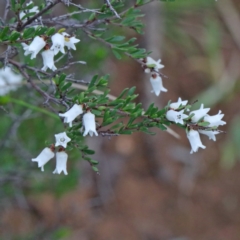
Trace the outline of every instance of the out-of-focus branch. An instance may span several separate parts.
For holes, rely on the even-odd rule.
[[[221,0],[216,5],[220,14],[231,34],[236,45],[237,45],[239,49],[240,51],[240,27],[239,29],[240,23],[240,17],[236,7],[232,1],[230,0]]]

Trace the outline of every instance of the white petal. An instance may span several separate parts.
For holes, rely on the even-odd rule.
[[[54,51],[47,49],[49,50],[46,50],[41,53],[42,55],[43,61],[43,65],[44,65],[42,69],[44,71],[48,70],[46,69],[48,68],[54,71],[57,69],[54,63]]]
[[[218,131],[210,130],[199,130],[200,133],[208,136],[209,137],[209,141],[210,140],[216,141],[216,136],[214,136],[220,133]]]
[[[71,140],[66,134],[66,132],[62,132],[64,133],[55,134],[55,137],[56,141],[55,146],[61,146],[65,148],[67,147],[67,143],[71,141]]]
[[[158,74],[155,78],[153,77],[150,78],[150,82],[152,86],[153,90],[153,91],[157,97],[158,95],[159,97],[159,95],[161,91],[166,92],[167,92],[167,89],[164,88],[162,84],[162,79]]]
[[[186,106],[188,102],[188,100],[181,101],[183,100],[179,97],[178,102],[175,102],[170,104],[170,108],[175,109],[175,110],[179,108],[181,106]]]
[[[83,125],[85,130],[83,136],[85,136],[89,133],[90,137],[91,135],[92,137],[93,133],[97,136],[98,136],[98,134],[96,130],[96,128],[95,115],[90,112],[87,112],[87,113],[83,115]]]
[[[33,40],[31,44],[29,45],[27,50],[25,51],[29,54],[33,54],[31,55],[31,59],[36,58],[36,55],[43,49],[46,44],[46,43],[43,38],[42,38],[38,36],[36,36]]]
[[[42,171],[44,171],[44,168],[43,168],[46,163],[51,159],[55,156],[54,155],[53,151],[49,148],[48,149],[47,147],[43,149],[41,153],[36,157],[38,158],[33,158],[32,161],[34,162],[38,162],[38,167],[41,168]]]
[[[82,106],[83,105],[80,105],[74,104],[73,107],[66,112],[62,114],[63,113],[58,114],[60,115],[58,116],[65,117],[64,122],[69,123],[69,126],[72,127],[72,121],[81,114],[83,113]]]
[[[205,149],[206,147],[202,144],[199,133],[198,131],[191,129],[187,134],[187,138],[188,138],[192,149],[190,153],[197,152],[199,147]]]
[[[53,44],[51,48],[51,50],[53,50],[55,55],[58,54],[59,50],[60,51],[64,54],[65,53],[64,46],[64,36],[62,34],[58,33],[57,33],[55,34],[51,37],[51,39]]]
[[[209,125],[209,127],[213,127],[215,126],[217,127],[221,125],[225,125],[227,123],[224,121],[222,121],[222,119],[224,116],[225,115],[220,112],[222,111],[219,111],[218,114],[211,116],[207,115],[204,117],[204,121],[211,123]]]
[[[66,152],[62,151],[61,152],[57,152],[56,155],[56,167],[54,171],[53,170],[54,175],[55,173],[59,174],[63,171],[65,175],[68,175],[67,170],[67,162],[68,156]]]
[[[189,118],[187,117],[189,116],[183,113],[185,111],[183,110],[180,111],[168,110],[166,114],[166,118],[170,121],[172,121],[176,123],[179,123],[183,125],[184,123],[183,119]]]
[[[201,106],[199,110],[197,110],[190,112],[190,115],[193,114],[195,115],[192,117],[192,122],[197,122],[202,118],[209,112],[210,108],[204,108],[204,106],[202,103]]]

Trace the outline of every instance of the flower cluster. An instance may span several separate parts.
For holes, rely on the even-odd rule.
[[[22,76],[18,74],[14,73],[10,67],[6,67],[1,69],[0,70],[0,96],[6,95],[9,91],[16,90],[18,86],[21,82],[22,80]]]
[[[160,75],[159,74],[159,70],[165,67],[163,66],[165,65],[160,64],[161,60],[156,61],[150,57],[145,57],[147,58],[141,60],[145,64],[141,66],[144,68],[145,73],[151,73],[150,82],[153,90],[151,91],[157,96],[159,96],[161,91],[163,92],[167,92],[167,89],[163,87],[162,79]]]
[[[168,109],[166,113],[166,117],[169,121],[186,126],[187,136],[189,140],[192,149],[190,153],[197,152],[199,148],[206,148],[202,143],[200,137],[200,133],[208,136],[210,140],[216,141],[216,135],[221,132],[217,129],[218,127],[226,124],[227,123],[221,119],[225,116],[220,110],[217,114],[212,116],[208,115],[210,108],[204,108],[203,103],[198,110],[192,111],[187,116],[186,111],[189,111],[189,105],[187,105],[188,101],[186,100],[182,101],[180,97],[177,102],[170,104]]]
[[[86,110],[88,111],[83,115],[82,122],[84,129],[83,137],[84,135],[85,137],[88,133],[92,137],[94,133],[96,137],[97,136],[98,136],[96,129],[95,115],[90,112],[90,110]],[[67,112],[58,114],[60,117],[64,117],[64,123],[68,123],[70,128],[71,126],[72,128],[72,123],[76,117],[77,118],[79,115],[83,114],[83,105],[74,104],[72,108],[70,108]]]
[[[71,49],[76,50],[75,44],[79,42],[80,40],[64,32],[62,33],[55,33],[51,38],[51,40],[52,44],[50,48],[50,43],[47,41],[49,40],[47,36],[36,36],[30,44],[22,43],[22,46],[25,52],[24,56],[31,55],[31,59],[34,59],[41,50],[43,50],[41,53],[43,61],[43,66],[42,70],[45,71],[49,68],[53,71],[57,69],[54,63],[54,56],[58,54],[60,52],[64,54],[65,54],[65,50],[64,47],[66,47],[70,50]]]
[[[51,144],[51,147],[48,147],[44,148],[37,158],[32,159],[32,161],[37,162],[38,162],[38,166],[43,172],[44,170],[44,165],[55,156],[55,147],[61,146],[56,154],[56,168],[53,173],[55,173],[59,174],[63,171],[66,176],[68,174],[66,168],[67,160],[68,156],[64,149],[67,148],[67,143],[71,141],[71,139],[67,136],[66,132],[64,132],[55,135],[56,143],[55,141],[55,146]],[[70,128],[71,126],[72,128],[72,124],[75,118],[84,113],[83,117],[82,118],[82,125],[83,123],[84,131],[83,136],[86,136],[88,134],[91,136],[95,135],[98,136],[96,129],[95,115],[90,112],[90,110],[87,110],[85,114],[83,111],[83,105],[74,104],[67,112],[63,113],[59,113],[59,116],[64,118],[64,123],[68,123]]]
[[[40,154],[35,158],[32,159],[33,162],[37,162],[38,163],[38,167],[41,168],[41,171],[44,171],[44,165],[55,156],[55,147],[61,146],[56,154],[56,167],[54,171],[53,170],[54,175],[55,173],[59,174],[63,171],[65,175],[69,174],[67,172],[67,162],[68,156],[66,152],[63,150],[67,147],[67,143],[71,141],[71,140],[66,134],[66,132],[64,132],[55,135],[56,142],[54,148],[54,144],[53,144],[49,147],[44,148]]]

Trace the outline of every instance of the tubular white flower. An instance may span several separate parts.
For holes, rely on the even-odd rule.
[[[192,149],[191,149],[190,153],[192,154],[193,152],[197,152],[199,147],[205,149],[206,147],[202,144],[199,133],[198,131],[192,129],[191,128],[187,134],[187,137],[190,143]]]
[[[54,34],[51,38],[53,44],[51,48],[51,50],[55,51],[54,52],[54,55],[58,54],[59,50],[60,51],[64,54],[65,53],[64,46],[64,41],[65,43],[64,36],[62,34],[58,33]]]
[[[153,73],[150,79],[150,82],[152,86],[152,90],[153,88],[152,92],[154,92],[156,96],[160,96],[159,95],[161,91],[166,92],[167,92],[167,89],[163,87],[162,80],[162,79],[158,74],[154,73],[154,75]]]
[[[213,127],[214,126],[218,127],[220,125],[225,125],[226,123],[227,122],[220,120],[224,117],[224,113],[223,115],[220,109],[218,113],[218,114],[212,116],[208,115],[207,114],[204,118],[204,121],[211,123],[207,126],[209,127]]]
[[[54,51],[49,49],[47,50],[46,50],[41,53],[43,60],[43,65],[44,65],[42,69],[44,71],[46,71],[48,68],[52,70],[53,71],[55,71],[57,69],[54,63]]]
[[[44,166],[48,161],[54,157],[54,152],[49,148],[47,147],[43,149],[41,153],[36,157],[38,158],[33,158],[32,160],[33,162],[37,162],[38,163],[38,167],[41,168],[41,171],[44,171]]]
[[[145,68],[145,72],[147,73],[151,72],[152,67],[155,71],[159,72],[158,71],[158,70],[164,68],[164,65],[160,64],[161,60],[160,58],[158,61],[156,61],[150,57],[147,57],[146,60],[146,64],[147,68]],[[155,66],[152,66],[153,65]]]
[[[211,140],[216,141],[216,136],[214,136],[218,134],[221,132],[214,130],[199,130],[199,133],[206,135],[210,138],[208,139]]]
[[[65,148],[67,147],[67,143],[71,141],[71,140],[66,134],[66,132],[61,132],[63,133],[55,134],[55,137],[56,141],[55,146],[61,146]]]
[[[67,162],[68,156],[66,152],[62,151],[56,153],[56,167],[54,171],[53,170],[53,174],[61,174],[59,173],[64,172],[65,175],[68,175],[67,168]]]
[[[29,45],[28,45],[24,43],[22,43],[23,48],[25,51],[24,55],[26,56],[27,55],[31,54],[31,59],[36,58],[36,55],[43,49],[46,44],[46,43],[42,37],[36,36],[33,40],[31,44]]]
[[[190,116],[191,114],[195,114],[194,115],[191,120],[193,121],[191,122],[197,122],[202,118],[209,112],[210,108],[204,108],[204,106],[202,103],[201,106],[199,110],[197,110],[190,112]]]
[[[64,113],[60,113],[59,115],[60,117],[64,117],[64,123],[69,123],[69,127],[72,127],[72,123],[74,119],[78,116],[83,113],[82,106],[83,105],[80,105],[74,104],[73,107],[66,112]]]
[[[93,136],[93,132],[97,137],[98,135],[98,134],[96,130],[96,128],[95,115],[93,114],[89,111],[90,112],[85,113],[83,116],[83,125],[85,130],[83,134],[83,136],[85,136],[89,133],[90,136]]]
[[[172,110],[168,110],[166,114],[166,118],[170,121],[172,121],[176,123],[180,123],[180,124],[184,125],[184,123],[183,119],[188,118],[188,115],[187,115],[183,113],[184,111],[185,110],[178,111],[180,112]]]
[[[10,91],[16,90],[18,86],[21,82],[22,80],[22,76],[18,74],[14,73],[10,67],[7,67],[0,69],[0,96],[2,96],[6,94]]]
[[[170,108],[175,110],[179,108],[181,105],[183,107],[187,105],[188,101],[189,100],[182,100],[179,96],[178,101],[179,102],[175,102],[170,104]]]
[[[69,37],[70,35],[64,32],[62,34],[64,37],[64,44],[69,50],[71,49],[76,50],[76,48],[75,44],[79,42],[80,42],[80,40],[76,38],[73,36],[74,37]]]

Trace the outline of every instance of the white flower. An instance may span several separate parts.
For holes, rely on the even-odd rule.
[[[2,96],[8,93],[9,91],[16,90],[18,86],[21,82],[22,80],[22,76],[13,72],[10,67],[6,67],[1,69],[0,70],[0,96]]]
[[[151,69],[153,69],[158,72],[159,69],[164,68],[164,65],[160,64],[161,60],[160,58],[158,61],[156,61],[150,57],[147,57],[146,60],[146,66],[145,71],[146,73],[150,73],[151,71]]]
[[[216,139],[215,135],[219,134],[221,132],[214,130],[199,130],[200,133],[208,136],[209,137],[209,141],[210,140],[216,141]]]
[[[49,50],[46,50],[41,53],[43,60],[43,65],[44,65],[42,69],[44,71],[46,71],[48,68],[54,71],[57,69],[54,63],[54,52],[52,50],[48,49]]]
[[[166,92],[167,92],[167,89],[163,87],[162,80],[162,78],[157,74],[152,74],[152,75],[150,79],[151,84],[153,89],[152,92],[153,92],[157,95],[155,96],[159,96],[159,95],[161,91]]]
[[[41,153],[36,157],[38,158],[33,158],[32,161],[34,162],[38,162],[38,167],[41,168],[41,171],[44,171],[44,166],[48,161],[54,157],[54,152],[49,148],[47,147],[43,149]]]
[[[59,50],[60,51],[64,54],[65,52],[64,47],[65,39],[64,41],[64,36],[62,34],[58,33],[54,34],[51,38],[53,44],[51,48],[51,50],[55,51],[54,52],[54,55],[58,54]]]
[[[80,105],[74,104],[73,107],[66,112],[64,113],[60,113],[59,115],[60,117],[64,117],[64,123],[69,123],[69,126],[72,127],[72,123],[74,119],[78,116],[83,113],[82,106],[83,105]]]
[[[81,42],[80,41],[80,40],[76,38],[73,36],[74,37],[69,37],[70,35],[64,32],[62,34],[64,37],[64,45],[69,49],[71,49],[76,50],[75,43]]]
[[[183,107],[187,105],[188,101],[189,100],[183,100],[182,102],[182,100],[179,96],[178,101],[179,102],[175,102],[170,104],[170,108],[175,110],[179,108],[181,105]]]
[[[183,119],[188,118],[188,115],[187,115],[183,113],[184,111],[185,110],[178,111],[180,112],[172,110],[168,110],[166,114],[166,118],[170,121],[172,121],[176,123],[179,123],[183,125],[184,123]]]
[[[191,128],[187,134],[187,137],[190,143],[192,149],[190,153],[192,154],[193,152],[197,152],[199,147],[205,149],[206,147],[202,144],[199,133],[198,131],[192,129]]]
[[[62,151],[56,153],[56,167],[54,171],[52,172],[55,174],[59,174],[63,171],[65,175],[68,175],[67,168],[67,162],[68,156],[66,152]]]
[[[221,120],[224,116],[225,115],[220,113],[223,113],[219,110],[218,114],[212,116],[208,115],[207,114],[204,118],[204,121],[211,123],[207,126],[210,127],[214,127],[214,126],[218,127],[220,125],[225,125],[226,123],[226,122]]]
[[[83,124],[85,131],[84,130],[83,136],[85,136],[89,133],[90,136],[93,136],[93,132],[97,137],[98,135],[98,134],[96,130],[96,128],[95,115],[93,114],[90,111],[88,112],[87,113],[83,115]]]
[[[31,54],[31,59],[36,58],[36,55],[43,49],[46,44],[46,43],[42,37],[36,36],[33,40],[31,44],[29,45],[28,45],[24,43],[22,43],[23,48],[25,51],[24,55],[26,56],[27,55]]]
[[[193,114],[195,115],[192,117],[192,122],[197,122],[202,118],[209,112],[210,108],[204,108],[204,106],[202,103],[201,106],[199,110],[197,110],[190,112],[190,115]]]
[[[66,134],[66,132],[62,132],[64,133],[55,134],[55,137],[56,141],[55,146],[61,146],[65,148],[67,147],[67,143],[71,141],[71,140]]]
[[[20,12],[19,16],[21,20],[26,14],[31,13],[38,13],[39,11],[38,6],[35,6],[30,9],[25,11]],[[28,6],[33,3],[31,0],[30,2],[25,5]]]

